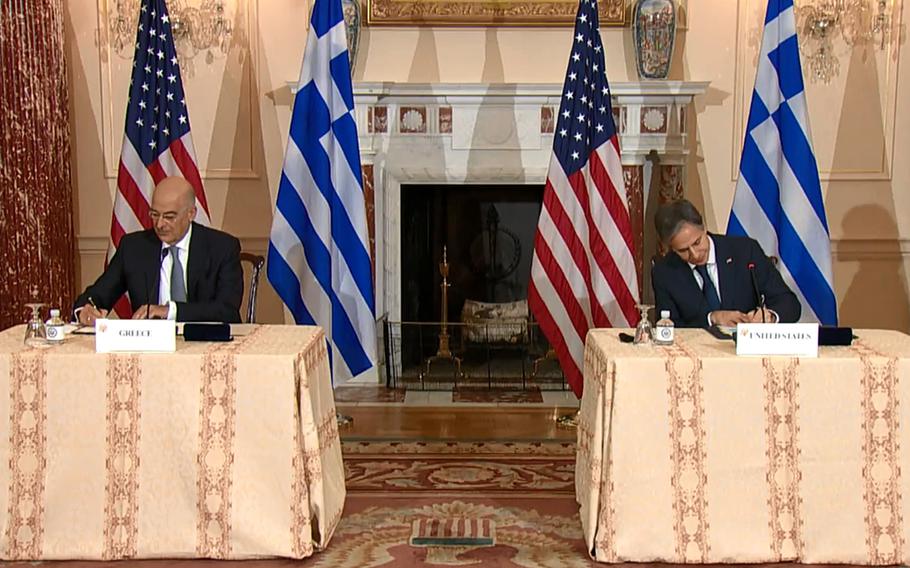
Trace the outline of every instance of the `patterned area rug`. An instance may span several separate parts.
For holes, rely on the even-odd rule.
[[[539,387],[533,386],[523,389],[488,388],[480,387],[460,386],[453,390],[453,402],[458,403],[543,403],[543,398]]]
[[[308,567],[345,567],[476,566],[567,568],[595,566],[585,551],[574,493],[574,444],[562,442],[401,442],[343,441],[348,495],[345,511],[329,548],[303,563]]]
[[[343,449],[348,493],[381,492],[393,492],[397,495],[430,492],[435,495],[445,493],[475,496],[479,493],[486,496],[574,496],[574,442],[403,442],[343,441]]]
[[[574,497],[535,499],[508,498],[480,499],[441,497],[404,498],[400,497],[370,497],[349,493],[345,513],[328,549],[306,560],[302,566],[324,568],[442,566],[484,566],[542,568],[570,568],[595,566],[585,551]],[[411,544],[415,521],[427,524],[444,524],[452,519],[477,519],[493,529],[488,533],[495,536],[489,544],[480,542],[479,538],[472,544],[436,542],[416,546]]]

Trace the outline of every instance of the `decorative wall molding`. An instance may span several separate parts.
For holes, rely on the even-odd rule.
[[[80,255],[102,255],[106,253],[109,241],[109,236],[85,236],[79,235],[77,238],[77,248]]]
[[[883,260],[892,260],[910,256],[910,239],[833,239],[831,243],[832,255],[837,261]]]
[[[373,26],[427,26],[431,25],[448,26],[476,26],[485,24],[499,26],[570,26],[577,9],[577,2],[512,1],[508,3],[492,1],[476,1],[471,2],[455,1],[404,2],[400,0],[364,0],[367,24]],[[603,0],[600,5],[600,22],[602,27],[618,27],[630,24],[630,12],[635,0]],[[688,0],[677,0],[677,11],[678,29],[683,30],[688,29]]]
[[[104,256],[107,252],[109,240],[109,236],[89,236],[81,235],[77,237],[77,245],[79,256]],[[241,251],[265,255],[268,249],[269,237],[264,237],[248,236],[246,237],[237,237],[241,242]]]
[[[258,54],[259,0],[233,0],[234,41],[243,40],[245,45],[234,46],[224,61],[232,61],[244,71],[238,90],[243,96],[239,97],[241,108],[237,111],[248,118],[249,124],[243,127],[249,134],[249,155],[245,157],[248,167],[230,168],[207,168],[208,157],[200,152],[199,142],[201,134],[206,133],[208,129],[200,128],[199,111],[194,112],[192,103],[188,100],[189,115],[199,169],[203,179],[258,179],[263,176],[264,165],[256,149],[262,147],[261,132],[259,121],[259,97],[252,94],[262,92],[258,68]],[[127,59],[116,53],[107,40],[105,30],[109,29],[107,5],[109,0],[96,0],[99,27],[98,64],[101,71],[101,90],[100,105],[102,146],[105,178],[116,179],[124,131],[125,109],[133,54]],[[210,90],[212,83],[194,85],[194,78],[182,64],[181,75],[187,99],[191,99],[193,91]],[[191,64],[205,71],[211,70],[205,54],[201,52]],[[244,62],[236,62],[239,53]],[[215,79],[221,79],[224,74],[218,74]],[[230,67],[225,67],[226,74]]]
[[[435,0],[423,2],[416,2],[408,0],[365,0],[368,26],[393,26],[480,26],[484,25],[507,26],[572,26],[577,9],[577,2],[562,0]],[[599,9],[601,26],[621,26],[626,23],[628,10],[625,0],[600,0]]]

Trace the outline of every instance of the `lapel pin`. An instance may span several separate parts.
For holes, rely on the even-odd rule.
[[[731,264],[732,262],[732,257],[728,258],[727,258],[725,262],[727,263],[725,264]]]

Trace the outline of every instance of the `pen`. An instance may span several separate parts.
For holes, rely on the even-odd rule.
[[[96,310],[96,311],[100,311],[95,304],[91,296],[88,296],[87,300],[90,306]]]

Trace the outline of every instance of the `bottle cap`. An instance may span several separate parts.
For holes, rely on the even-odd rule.
[[[60,316],[60,310],[58,309],[51,309],[49,313],[52,318],[55,318]]]
[[[661,310],[660,315],[662,319],[669,319],[670,317],[670,311],[668,310]]]

